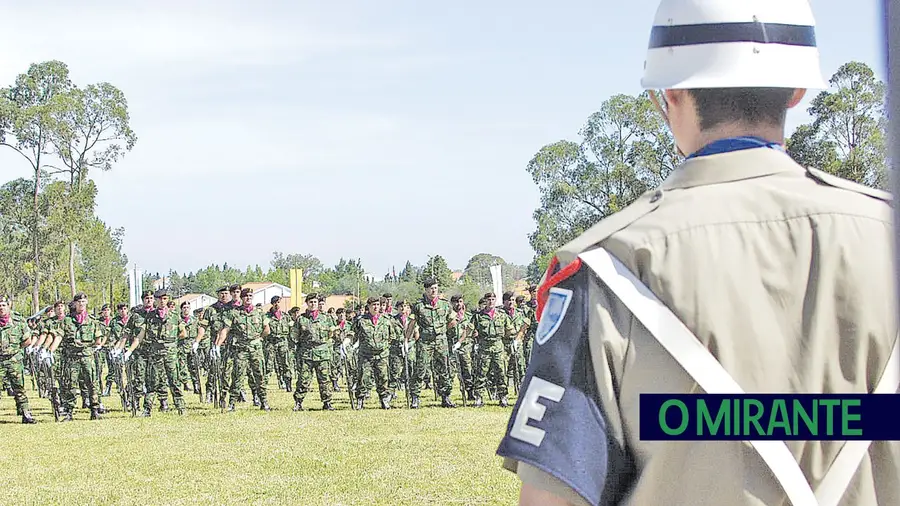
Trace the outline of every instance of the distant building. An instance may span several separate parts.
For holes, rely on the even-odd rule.
[[[187,294],[175,300],[176,305],[179,309],[183,302],[188,302],[192,311],[206,307],[216,302],[218,299],[205,294]]]
[[[261,304],[266,308],[269,306],[271,298],[276,295],[281,297],[289,302],[291,294],[291,289],[281,284],[270,282],[253,282],[241,284],[243,289],[253,289],[253,294],[252,305]]]

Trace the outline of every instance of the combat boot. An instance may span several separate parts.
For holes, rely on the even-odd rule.
[[[111,395],[111,391],[112,385],[111,383],[107,383],[107,384],[101,396],[108,397]]]
[[[159,411],[162,412],[168,412],[169,408],[167,400],[161,400],[160,402],[160,406]]]
[[[381,405],[382,409],[391,409],[390,402],[392,397],[388,394],[381,398]]]
[[[151,417],[152,411],[151,413],[151,409],[149,406],[145,406],[143,410],[142,417]]]
[[[212,392],[208,391],[207,392],[205,399],[206,403],[212,403],[213,401],[213,397]]]
[[[98,409],[91,409],[90,421],[91,420],[100,420],[101,416]]]
[[[107,413],[107,411],[101,402],[99,405],[97,409],[98,413],[102,415]]]
[[[323,410],[332,411],[336,410],[335,409],[331,403],[330,401],[323,403]]]
[[[507,397],[505,395],[500,398],[500,407],[504,407],[505,408],[509,406],[509,403]]]
[[[246,401],[246,395],[244,391],[245,390],[240,390],[239,395],[238,402],[243,403],[247,402]]]
[[[356,400],[356,408],[357,410],[361,410],[364,409],[365,398],[359,398],[357,399]]]
[[[336,392],[341,392],[340,387],[337,379],[336,378],[332,380],[333,391]]]
[[[87,397],[83,395],[82,396],[82,409],[84,409],[89,408],[90,404],[90,403]]]
[[[269,405],[267,401],[262,401],[261,406],[260,404],[260,409],[267,412],[271,410]]]
[[[456,406],[452,401],[449,396],[445,395],[446,396],[442,396],[442,400],[441,407],[450,408],[455,408]]]
[[[22,415],[22,423],[25,424],[36,424],[37,422],[32,416],[30,412],[28,411],[24,411]]]
[[[295,405],[294,406],[293,411],[298,412],[303,411],[304,409],[302,406],[302,401],[295,401]]]
[[[292,385],[292,379],[290,378],[289,377],[286,381],[285,386],[285,390],[290,393],[292,390],[291,383]]]
[[[412,395],[411,398],[411,409],[418,409],[419,407],[419,399],[417,395]]]
[[[236,409],[235,403],[233,402],[231,402],[228,407],[227,411],[230,412],[234,412]]]
[[[177,407],[177,414],[181,416],[185,414],[185,408],[183,407]]]
[[[69,422],[73,421],[73,415],[71,410],[65,410],[62,414],[60,421],[64,422]]]
[[[260,407],[260,400],[257,394],[254,394],[253,397],[253,405],[256,407]]]
[[[474,407],[479,408],[484,406],[484,404],[483,400],[480,395],[476,395],[475,397],[474,395]]]
[[[193,383],[193,393],[198,395],[201,393],[199,385],[195,383],[194,385]]]

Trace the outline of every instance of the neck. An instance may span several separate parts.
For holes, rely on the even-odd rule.
[[[751,136],[760,138],[770,142],[784,144],[784,126],[757,124],[750,125],[745,123],[728,123],[730,124],[720,125],[708,130],[702,131],[696,136],[693,143],[687,143],[687,154],[693,153],[713,142],[727,138]]]

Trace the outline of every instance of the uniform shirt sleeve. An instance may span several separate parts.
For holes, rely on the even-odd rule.
[[[613,503],[622,493],[622,476],[629,476],[632,465],[627,453],[621,449],[612,434],[603,409],[589,343],[588,324],[591,308],[590,283],[594,282],[587,267],[582,265],[577,272],[557,284],[550,292],[535,340],[535,345],[519,397],[513,409],[506,433],[496,453],[505,458],[504,467],[517,472],[523,481],[573,502],[594,505]]]

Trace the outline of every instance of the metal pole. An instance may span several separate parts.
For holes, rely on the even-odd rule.
[[[900,0],[882,0],[884,16],[883,32],[885,36],[885,56],[887,84],[887,101],[889,137],[888,148],[889,175],[894,196],[900,195],[900,177],[897,172],[900,168],[900,110],[900,82],[892,77],[900,75]],[[900,223],[900,208],[894,202],[895,264],[896,285],[900,287],[900,235],[897,228]]]

